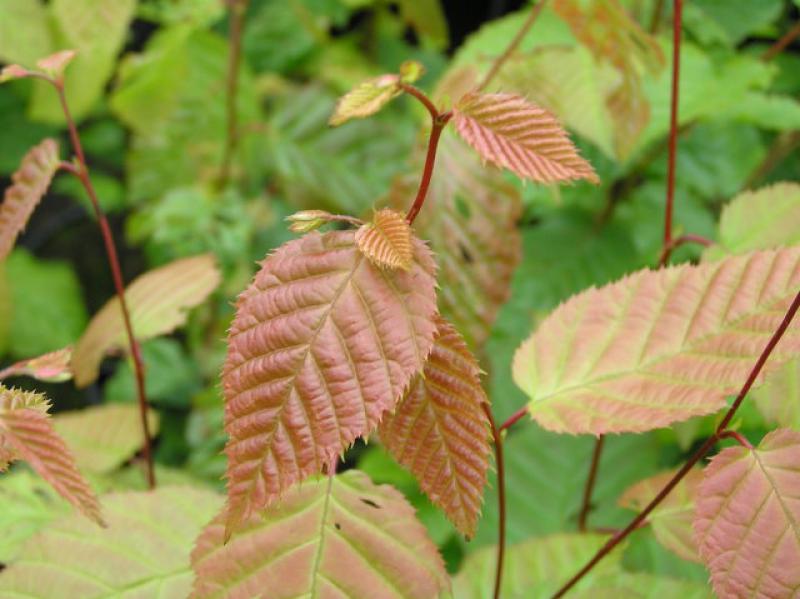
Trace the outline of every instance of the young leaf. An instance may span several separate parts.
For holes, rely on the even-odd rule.
[[[650,514],[647,519],[657,540],[665,547],[684,559],[697,562],[701,562],[693,537],[692,524],[694,513],[696,489],[702,479],[702,471],[694,468]],[[674,475],[676,471],[668,471],[648,478],[637,483],[628,489],[619,499],[619,505],[638,512],[647,505]]]
[[[23,231],[32,213],[44,195],[59,165],[58,144],[54,139],[46,139],[26,153],[19,168],[12,176],[13,185],[6,190],[3,202],[0,206],[0,261],[5,259],[11,251],[18,235]]]
[[[69,380],[73,377],[70,365],[72,353],[72,346],[64,348],[33,358],[17,362],[0,371],[0,379],[15,376],[27,376],[45,382],[64,382]]]
[[[695,537],[703,560],[710,571],[713,587],[720,599],[743,597],[790,597],[800,586],[800,486],[800,432],[781,429],[767,434],[756,450],[731,446],[715,456],[704,472],[704,479],[698,487],[694,525]]]
[[[73,515],[56,521],[28,541],[19,553],[19,557],[0,574],[0,597],[38,597],[52,599],[98,599],[111,597],[129,599],[158,597],[167,599],[187,597],[191,589],[190,547],[193,541],[221,504],[221,498],[213,492],[186,486],[160,487],[156,491],[114,493],[103,497],[103,510],[110,526],[101,529]]]
[[[236,316],[229,331],[228,354],[222,376],[225,401],[228,464],[229,530],[254,511],[264,507],[297,482],[319,471],[358,437],[370,434],[386,411],[393,409],[415,373],[421,370],[433,343],[435,304],[435,267],[429,250],[421,241],[414,240],[414,262],[408,271],[388,271],[374,267],[357,248],[354,230],[313,233],[289,242],[267,257],[251,285],[238,299]]]
[[[466,537],[472,537],[480,514],[489,463],[489,423],[482,406],[489,404],[480,382],[480,369],[476,360],[455,328],[441,317],[436,317],[437,330],[432,349],[422,373],[418,375],[394,412],[385,416],[379,429],[381,439],[391,454],[415,475],[422,489]]]
[[[449,584],[442,560],[422,525],[416,520],[413,509],[399,492],[387,485],[375,486],[363,473],[351,470],[341,475],[310,481],[286,494],[280,503],[247,519],[240,530],[225,544],[225,516],[221,513],[201,534],[192,555],[192,562],[196,575],[192,597],[198,599],[225,597],[229,599],[248,598],[263,594],[267,588],[272,599],[287,599],[293,597],[394,597],[406,599],[427,599],[437,597]]]
[[[43,395],[11,389],[0,385],[0,440],[3,446],[12,450],[15,456],[28,462],[34,470],[46,480],[68,501],[97,523],[103,524],[98,501],[88,484],[78,471],[71,453],[54,429],[48,414],[49,403]]]
[[[581,157],[558,122],[549,112],[517,95],[501,93],[493,94],[469,93],[460,99],[453,111],[457,132],[486,160],[498,166],[507,168],[522,178],[545,183],[586,179],[594,183],[600,182],[590,164]]]
[[[140,341],[168,333],[185,322],[188,310],[202,303],[220,282],[220,275],[212,255],[205,254],[175,261],[140,276],[129,285],[125,292],[135,336]],[[77,387],[85,387],[96,379],[100,362],[107,351],[128,346],[118,297],[108,301],[93,318],[75,348],[71,362]]]
[[[390,101],[402,93],[400,85],[400,76],[393,74],[386,74],[363,82],[339,99],[333,114],[328,121],[331,126],[338,126],[353,118],[362,118],[370,116],[378,112]]]
[[[800,246],[783,250],[758,252],[697,266],[685,265],[656,271],[644,270],[602,288],[585,291],[559,306],[517,351],[513,366],[513,380],[530,396],[529,412],[542,426],[558,432],[582,433],[639,432],[661,427],[695,416],[713,413],[725,405],[725,397],[740,387],[779,322],[800,284]],[[800,329],[791,326],[768,362],[767,369],[775,369],[800,349]]]
[[[355,232],[355,240],[361,252],[365,254],[373,264],[381,268],[409,270],[413,260],[413,253],[411,229],[403,214],[387,208],[375,212],[372,222],[363,225]]]
[[[753,390],[751,394],[756,407],[768,423],[800,431],[800,358],[796,358],[789,361],[779,369],[766,376],[764,384]]]
[[[75,58],[76,50],[62,50],[37,61],[36,65],[47,75],[52,78],[57,80],[63,78],[64,72],[69,63]]]
[[[131,403],[121,404],[111,403],[73,411],[59,413],[53,417],[53,424],[57,433],[62,437],[75,456],[77,464],[83,469],[98,473],[106,473],[115,470],[131,457],[143,445],[143,439],[138,406]],[[157,413],[151,410],[148,413],[149,430],[153,436],[157,435],[159,422]]]

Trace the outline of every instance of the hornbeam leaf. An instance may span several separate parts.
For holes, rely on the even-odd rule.
[[[131,457],[144,444],[138,405],[112,403],[56,414],[53,419],[54,428],[74,453],[76,461],[81,468],[98,473],[106,473],[115,470]],[[155,436],[158,431],[158,414],[150,409],[148,415],[149,431]]]
[[[370,116],[376,113],[391,100],[402,93],[400,85],[400,76],[393,74],[386,74],[363,82],[339,99],[332,115],[329,120],[330,126],[338,126],[353,118],[362,118]]]
[[[220,274],[210,253],[178,260],[144,274],[133,281],[125,291],[135,337],[140,341],[168,333],[185,322],[188,309],[201,304],[220,283]],[[99,365],[105,354],[110,350],[127,347],[127,339],[118,298],[114,297],[93,318],[75,348],[71,362],[77,387],[85,387],[97,378]]]
[[[221,514],[201,533],[191,557],[196,576],[192,598],[197,599],[225,598],[234,599],[267,596],[273,599],[330,597],[428,599],[436,598],[449,584],[442,560],[421,523],[416,520],[413,509],[399,492],[387,485],[376,486],[361,472],[349,471],[335,477],[310,481],[286,494],[281,503],[248,518],[240,531],[225,544],[225,514]]]
[[[459,100],[453,111],[457,131],[479,154],[483,159],[501,167],[507,168],[522,178],[547,183],[585,179],[598,184],[599,180],[590,164],[580,156],[564,130],[551,113],[517,95],[504,93],[490,94],[468,93]]]
[[[776,251],[758,252],[694,266],[683,265],[657,271],[643,270],[599,289],[591,289],[569,299],[546,318],[535,333],[517,349],[513,366],[513,380],[530,396],[529,412],[543,426],[554,431],[576,433],[641,432],[716,411],[725,405],[725,397],[739,388],[783,316],[800,285],[800,246]],[[800,351],[800,327],[790,327],[767,363],[767,369],[774,369]]]
[[[68,501],[97,523],[103,524],[98,501],[88,484],[82,477],[75,464],[74,458],[65,444],[55,431],[48,414],[49,403],[43,395],[35,393],[6,388],[0,384],[0,445],[11,449],[16,457],[29,463],[34,470],[46,480]]]
[[[100,529],[73,515],[53,522],[26,543],[15,560],[0,574],[0,597],[32,597],[52,599],[98,599],[112,597],[122,599],[158,598],[163,599],[184,599],[191,590],[192,578],[190,559],[190,545],[221,504],[221,498],[213,492],[186,486],[172,486],[146,492],[123,492],[104,496],[102,504],[110,526]]]
[[[0,371],[0,379],[15,376],[27,376],[45,382],[62,382],[70,380],[72,376],[70,365],[72,354],[72,346],[64,348],[33,358],[17,362]]]
[[[657,540],[665,547],[684,559],[697,562],[701,562],[693,537],[692,524],[694,513],[694,500],[697,488],[702,478],[702,471],[694,468],[684,477],[672,491],[650,514],[647,519]],[[625,491],[619,500],[619,505],[638,512],[644,508],[668,482],[675,475],[675,470],[661,473],[638,482]]]
[[[228,464],[229,531],[253,511],[265,507],[295,483],[321,470],[359,436],[369,435],[387,410],[393,410],[415,373],[421,370],[432,346],[435,329],[435,267],[429,250],[420,240],[414,240],[414,262],[408,271],[375,268],[360,252],[354,240],[355,230],[322,233],[314,232],[286,244],[265,259],[252,284],[238,299],[236,316],[230,328],[227,359],[223,371]]]
[[[780,429],[767,434],[756,449],[729,447],[715,456],[704,472],[704,479],[698,488],[694,526],[696,540],[703,560],[710,571],[713,587],[720,599],[744,597],[793,597],[800,586],[800,432]]]
[[[29,151],[23,159],[19,169],[12,175],[12,186],[6,190],[0,209],[0,261],[5,259],[11,251],[18,235],[23,231],[32,213],[44,195],[59,165],[58,144],[54,139],[46,139]]]
[[[437,317],[437,330],[434,344],[422,374],[418,375],[394,413],[385,416],[379,429],[381,439],[391,454],[415,475],[422,489],[466,537],[473,537],[480,512],[489,463],[489,423],[483,407],[489,403],[480,382],[480,369],[476,360],[455,328],[441,317]]]
[[[364,224],[356,231],[355,240],[360,250],[377,266],[384,268],[409,270],[413,260],[413,253],[411,229],[403,214],[387,208],[376,212],[372,222]]]

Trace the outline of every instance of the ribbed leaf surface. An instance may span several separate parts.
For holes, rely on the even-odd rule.
[[[765,251],[694,266],[686,265],[657,271],[643,270],[615,283],[583,292],[561,305],[543,321],[538,330],[516,351],[513,369],[514,381],[530,396],[529,413],[542,425],[554,431],[577,433],[638,432],[661,427],[695,416],[712,413],[724,406],[725,396],[740,387],[800,287],[800,247],[774,251]],[[773,370],[800,349],[800,328],[791,326],[766,365]]]
[[[647,520],[657,540],[665,547],[684,559],[699,562],[700,560],[693,537],[692,523],[694,515],[695,496],[697,487],[702,479],[702,470],[695,469],[690,471],[662,502],[649,514]],[[619,504],[623,507],[639,512],[665,487],[676,471],[667,471],[643,480],[630,487],[619,499]]]
[[[143,438],[138,405],[130,403],[111,403],[78,410],[59,413],[53,417],[53,423],[56,431],[64,440],[75,456],[77,464],[83,469],[98,473],[112,472],[133,456],[143,445]],[[157,435],[159,422],[157,413],[151,410],[148,413],[149,430],[153,436]]]
[[[423,490],[465,536],[472,537],[480,514],[489,463],[490,445],[489,422],[482,405],[489,404],[480,382],[480,367],[461,336],[450,323],[438,316],[436,338],[422,374],[417,376],[394,413],[384,417],[379,429],[381,439],[395,459],[414,474]]]
[[[209,491],[190,487],[161,487],[154,491],[115,493],[103,497],[103,510],[108,520],[108,528],[101,529],[73,515],[56,521],[28,541],[19,553],[19,557],[0,573],[0,597],[28,597],[42,599],[152,599],[185,599],[191,589],[192,575],[189,558],[191,543],[222,503],[220,496]]]
[[[210,253],[175,261],[141,275],[128,286],[125,293],[135,337],[140,341],[168,333],[185,322],[188,310],[202,303],[220,282],[220,274]],[[93,318],[74,350],[72,362],[76,385],[82,388],[96,379],[100,362],[109,350],[127,347],[127,341],[122,314],[117,297],[108,302]]]
[[[413,509],[399,492],[388,486],[376,486],[361,472],[349,471],[334,478],[309,481],[286,494],[281,503],[249,518],[240,531],[225,545],[224,515],[218,516],[203,532],[191,557],[196,576],[193,597],[197,599],[248,599],[255,596],[265,596],[271,599],[347,597],[353,599],[433,599],[449,584],[442,560],[422,525],[416,520]]]
[[[47,382],[62,382],[70,380],[72,376],[70,365],[72,354],[72,347],[70,346],[37,357],[17,362],[0,371],[0,379],[15,376],[26,376]]]
[[[522,178],[547,183],[585,179],[595,183],[600,182],[590,164],[580,156],[564,130],[552,114],[538,106],[530,103],[520,96],[505,93],[491,94],[469,93],[460,99],[453,111],[457,131],[479,154],[483,159],[501,167],[507,168]]]
[[[757,449],[751,450],[741,447],[727,448],[714,457],[704,473],[704,479],[698,489],[694,526],[696,538],[703,560],[710,571],[714,590],[721,599],[744,597],[795,597],[800,587],[800,432],[780,429],[766,435]]]
[[[395,97],[401,93],[399,75],[387,74],[362,82],[338,100],[333,114],[328,121],[331,126],[338,126],[353,118],[364,118],[376,113],[385,105]]]
[[[72,454],[54,429],[48,414],[49,403],[43,395],[6,388],[0,385],[0,436],[3,446],[12,450],[15,456],[29,463],[34,470],[46,480],[68,501],[97,523],[103,524],[97,499],[88,484],[78,471]]]
[[[0,206],[0,260],[4,260],[11,251],[18,236],[24,229],[31,215],[47,190],[59,164],[58,145],[54,139],[46,139],[29,151],[22,160],[20,167],[12,176],[12,186],[5,191],[3,202]]]
[[[403,214],[388,208],[376,212],[372,222],[364,224],[356,231],[355,238],[358,247],[375,265],[384,268],[409,270],[413,260],[413,251],[411,233],[411,229]]]
[[[414,243],[414,262],[408,271],[380,269],[371,264],[357,248],[352,230],[321,234],[314,232],[288,243],[266,258],[252,285],[238,298],[236,316],[229,332],[229,350],[222,377],[225,398],[230,522],[232,527],[251,512],[264,507],[297,482],[320,470],[357,438],[374,430],[386,410],[393,410],[415,373],[421,370],[433,343],[435,303],[435,267],[429,249],[417,239]]]

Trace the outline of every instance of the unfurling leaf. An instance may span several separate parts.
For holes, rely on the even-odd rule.
[[[139,276],[127,288],[125,294],[136,339],[140,341],[171,332],[186,321],[188,310],[202,303],[220,282],[220,274],[210,253],[178,260]],[[115,297],[108,302],[93,318],[75,347],[72,360],[72,366],[77,387],[83,387],[96,380],[100,363],[107,351],[128,347],[119,299]]]
[[[765,436],[758,448],[730,447],[716,455],[704,472],[704,479],[698,487],[694,525],[695,537],[703,560],[710,571],[713,587],[720,599],[747,597],[791,597],[800,587],[800,432],[780,429]]]
[[[359,248],[373,264],[381,268],[409,270],[413,260],[413,253],[411,229],[403,214],[388,208],[377,211],[374,215],[372,222],[364,224],[356,231],[355,240]]]
[[[0,384],[0,446],[13,451],[13,455],[29,463],[32,468],[47,481],[68,501],[97,523],[103,524],[98,501],[88,484],[78,471],[71,453],[54,429],[48,414],[49,403],[43,395],[35,393],[6,388]]]
[[[274,599],[331,597],[421,599],[433,599],[449,585],[443,562],[421,523],[416,520],[413,509],[399,492],[386,485],[376,486],[361,472],[349,471],[338,476],[309,481],[286,494],[280,504],[251,516],[244,522],[241,530],[226,543],[224,513],[217,517],[202,533],[192,554],[192,564],[196,574],[192,598],[197,599],[223,598],[236,599],[267,595]]]
[[[473,537],[480,512],[489,463],[489,423],[483,407],[488,401],[480,382],[480,367],[455,328],[441,317],[437,317],[437,330],[434,344],[422,374],[418,375],[394,412],[385,416],[379,428],[381,439],[395,459],[414,474],[422,489],[466,537]]]
[[[16,79],[28,77],[32,74],[30,71],[17,64],[4,66],[0,72],[0,83],[2,83]]]
[[[80,410],[58,413],[52,419],[56,431],[64,440],[75,456],[77,464],[83,469],[98,473],[105,473],[114,471],[133,455],[144,443],[138,405],[130,403],[109,403]],[[148,414],[149,431],[155,436],[158,431],[159,422],[157,413],[149,409]]]
[[[402,63],[399,68],[400,81],[411,85],[423,76],[425,72],[424,66],[419,62],[412,60],[407,60]]]
[[[76,55],[76,50],[63,50],[39,60],[36,64],[47,75],[52,78],[57,80],[62,78],[66,68]]]
[[[72,379],[72,372],[70,368],[70,364],[72,353],[72,347],[70,346],[31,359],[19,361],[0,371],[0,379],[15,376],[28,376],[44,382],[64,382]]]
[[[378,112],[390,101],[402,93],[400,85],[400,76],[393,74],[386,74],[363,82],[339,99],[333,114],[328,121],[331,126],[338,126],[353,118],[362,118],[370,116]]]
[[[286,217],[284,220],[290,223],[288,228],[291,232],[298,233],[307,233],[320,227],[331,220],[331,213],[321,210],[302,210]]]
[[[355,230],[314,233],[287,243],[265,259],[251,286],[240,295],[228,340],[228,354],[222,375],[228,455],[229,531],[254,511],[271,503],[294,484],[319,471],[360,436],[369,435],[387,410],[393,410],[416,372],[421,370],[432,346],[435,329],[435,266],[429,249],[420,241],[414,240],[414,261],[409,271],[376,269],[355,245]]]
[[[693,468],[670,493],[648,516],[647,520],[657,540],[665,547],[684,559],[697,562],[701,561],[693,537],[692,523],[694,514],[696,489],[702,478],[702,470]],[[636,511],[641,511],[674,476],[675,471],[668,471],[648,478],[637,483],[625,491],[618,501],[620,506]]]
[[[11,251],[18,235],[23,231],[32,213],[44,195],[59,165],[58,145],[54,139],[46,139],[26,153],[19,168],[12,176],[12,186],[6,190],[0,209],[0,261],[5,259]]]
[[[639,432],[661,427],[695,416],[713,413],[725,405],[725,397],[739,388],[767,343],[800,286],[800,246],[787,249],[759,252],[694,266],[684,265],[656,271],[644,270],[612,284],[578,294],[560,306],[544,320],[538,329],[516,352],[513,368],[514,381],[530,396],[529,412],[543,426],[554,431],[576,433]],[[800,327],[790,327],[766,364],[766,369],[774,369],[800,351]]]
[[[545,109],[530,103],[520,96],[502,93],[492,94],[470,93],[461,98],[453,110],[456,130],[484,159],[498,166],[507,168],[522,178],[545,183],[585,179],[598,184],[599,180],[590,164],[580,156],[564,130],[555,118]]]
[[[103,497],[102,505],[109,527],[101,529],[74,515],[54,521],[38,534],[27,541],[19,555],[0,575],[0,597],[32,597],[52,599],[99,599],[113,597],[117,599],[185,599],[191,590],[192,578],[190,559],[190,545],[222,503],[220,496],[209,491],[187,486],[160,487],[154,491],[114,493]]]

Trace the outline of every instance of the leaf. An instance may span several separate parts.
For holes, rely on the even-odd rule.
[[[63,78],[64,72],[69,63],[76,57],[76,50],[63,50],[45,57],[37,61],[36,64],[45,74],[54,79],[58,80]]]
[[[46,9],[41,0],[4,0],[2,7],[2,17],[0,21],[0,61],[7,63],[18,63],[30,66],[34,64],[37,59],[52,52],[52,46],[50,26]]]
[[[511,277],[520,258],[520,236],[516,225],[521,211],[520,197],[515,188],[506,183],[502,173],[482,168],[478,157],[462,142],[445,130],[440,143],[440,152],[429,189],[425,207],[414,222],[414,227],[421,237],[429,240],[440,267],[437,279],[440,287],[438,294],[440,311],[462,335],[473,350],[479,349],[487,339],[499,309],[508,300]],[[406,208],[416,192],[423,156],[419,153],[412,162],[411,174],[395,179],[386,202],[396,209]]]
[[[705,254],[705,259],[714,259],[729,254],[739,254],[759,249],[768,249],[800,243],[800,184],[792,182],[781,182],[752,191],[744,191],[724,206],[720,216],[718,245],[711,247]]]
[[[513,369],[514,381],[530,396],[529,412],[541,425],[554,431],[576,433],[641,432],[700,415],[713,413],[725,405],[725,397],[739,388],[776,328],[800,284],[800,246],[789,249],[754,253],[696,266],[686,265],[656,271],[644,270],[599,289],[590,289],[570,299],[554,311],[516,352]],[[773,370],[800,349],[800,329],[790,329],[766,366]]]
[[[380,438],[397,461],[411,471],[419,482],[421,488],[467,538],[473,537],[480,513],[491,450],[489,443],[490,427],[484,408],[489,402],[480,384],[480,367],[456,329],[442,317],[436,317],[437,330],[432,349],[422,373],[418,374],[393,414],[387,414],[379,426]]]
[[[721,4],[714,0],[697,0],[687,7],[685,17],[685,27],[696,37],[705,44],[720,41],[733,48],[749,36],[766,30],[782,13],[785,4],[780,0],[762,0],[758,2],[751,2],[747,0],[730,0]],[[711,30],[718,34],[713,40],[706,39]]]
[[[352,597],[395,597],[409,599],[435,598],[449,583],[441,558],[402,494],[388,486],[376,486],[362,473],[352,470],[335,477],[310,481],[286,494],[281,503],[247,519],[241,531],[225,544],[224,514],[220,514],[202,533],[192,554],[192,562],[196,575],[192,598],[225,597],[229,599],[248,598],[261,594],[267,587],[271,598],[347,596]]]
[[[413,260],[413,253],[411,229],[403,214],[393,210],[386,208],[375,212],[372,222],[363,225],[355,232],[355,241],[360,251],[365,254],[372,263],[381,268],[409,270]]]
[[[703,477],[700,469],[692,469],[671,492],[647,517],[647,521],[659,542],[683,559],[697,562],[701,562],[693,539],[692,524],[694,513],[694,501],[697,487]],[[640,481],[628,489],[619,499],[619,505],[637,512],[641,511],[665,486],[675,473],[674,469]]]
[[[338,126],[353,118],[365,118],[376,113],[391,100],[402,93],[400,86],[400,77],[395,74],[386,74],[366,81],[360,84],[339,99],[337,103],[333,114],[328,121],[331,126]]]
[[[783,428],[767,434],[756,450],[731,446],[715,456],[704,472],[704,478],[698,489],[694,524],[695,536],[703,560],[710,571],[713,587],[720,599],[747,596],[791,596],[800,585],[800,476],[800,433]]]
[[[448,22],[440,0],[399,0],[398,4],[402,18],[424,37],[428,38],[434,47],[443,50],[448,46],[449,41]]]
[[[125,295],[135,336],[140,341],[171,332],[186,321],[188,310],[202,303],[219,284],[220,274],[212,254],[204,254],[175,261],[139,276],[126,288]],[[99,365],[105,353],[113,349],[127,347],[127,339],[118,298],[114,297],[95,315],[75,347],[72,362],[76,386],[85,387],[97,378]]]
[[[180,487],[161,487],[154,491],[114,493],[103,497],[103,509],[110,525],[102,530],[75,516],[70,516],[57,521],[29,540],[20,552],[20,557],[0,573],[0,595],[35,597],[51,599],[97,599],[108,597],[127,599],[158,597],[162,599],[184,599],[190,591],[192,577],[189,558],[191,542],[221,504],[221,498],[210,491],[184,486]]]
[[[46,192],[54,175],[58,169],[60,161],[57,142],[52,139],[46,139],[26,153],[19,168],[12,176],[12,186],[6,189],[3,202],[0,206],[0,260],[4,260],[10,253],[18,236],[24,229],[32,213]]]
[[[591,587],[586,587],[571,594],[573,599],[617,599],[623,597],[627,599],[657,599],[670,598],[693,599],[714,599],[714,595],[705,583],[635,572],[622,571],[599,577],[594,578]]]
[[[121,404],[111,403],[78,410],[59,413],[53,419],[53,424],[57,433],[62,437],[75,456],[77,464],[83,469],[97,473],[105,473],[115,470],[130,458],[144,445],[138,405],[132,404]],[[159,422],[157,413],[149,409],[148,414],[149,429],[153,437],[157,435]]]
[[[800,359],[796,358],[789,361],[779,369],[766,376],[764,384],[752,391],[751,395],[758,410],[764,417],[768,423],[800,431]]]
[[[31,359],[19,361],[0,371],[0,379],[15,376],[28,376],[44,382],[64,382],[72,379],[72,373],[70,369],[70,363],[73,349],[69,346]]]
[[[387,410],[393,410],[415,373],[421,370],[433,343],[435,304],[435,267],[429,249],[417,239],[414,244],[415,261],[410,271],[386,271],[374,267],[356,247],[353,230],[321,234],[314,232],[285,244],[261,263],[262,267],[249,288],[238,299],[236,316],[229,331],[228,354],[222,377],[225,399],[228,465],[229,531],[254,511],[269,505],[291,486],[326,466],[359,436],[366,436],[374,429]]]
[[[483,159],[501,167],[507,168],[523,179],[530,179],[544,183],[585,179],[597,184],[600,181],[589,163],[580,157],[563,129],[549,112],[517,95],[501,93],[495,94],[468,93],[461,98],[453,110],[456,129],[460,136],[476,150]]]
[[[7,388],[0,384],[0,437],[6,446],[12,448],[16,455],[30,464],[33,469],[57,490],[59,494],[81,511],[89,518],[102,525],[103,521],[97,499],[88,484],[78,471],[71,453],[54,429],[48,414],[49,403],[44,395]]]

